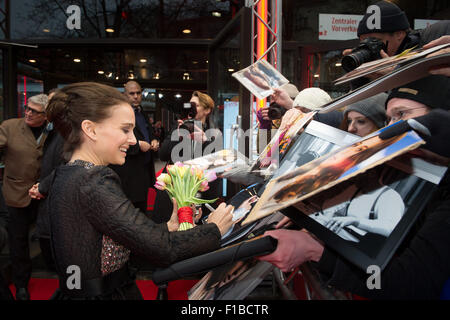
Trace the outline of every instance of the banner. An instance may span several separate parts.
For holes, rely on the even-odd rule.
[[[319,14],[319,40],[349,40],[357,38],[357,28],[360,20],[362,19],[363,15],[353,15],[331,14]]]

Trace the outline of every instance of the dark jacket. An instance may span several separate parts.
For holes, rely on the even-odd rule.
[[[177,135],[177,124],[175,124],[171,127],[175,127],[165,137],[160,147],[158,155],[160,160],[164,161],[170,164],[174,162],[171,156],[173,150],[177,144],[183,142],[184,144],[184,139],[188,139],[187,141],[192,144],[195,143],[190,138]],[[186,155],[181,152],[176,155],[183,161],[193,159],[194,152],[198,152],[200,147],[197,143],[196,146],[192,146],[191,150],[191,154]],[[206,141],[201,144],[201,155],[203,155],[203,152],[208,145],[214,142],[214,137],[210,137],[212,138]],[[211,128],[206,122],[203,126],[203,130],[205,133]],[[172,134],[175,137],[172,141]]]
[[[57,273],[63,287],[71,273],[67,273],[68,267],[74,265],[80,268],[83,281],[100,278],[108,282],[108,275],[124,267],[127,263],[130,251],[149,261],[152,265],[164,267],[178,261],[208,252],[219,248],[220,232],[215,224],[204,225],[182,232],[169,232],[166,224],[157,225],[135,208],[121,189],[119,177],[110,168],[103,166],[94,166],[87,162],[79,160],[56,169],[48,200],[51,228],[51,240],[53,247]],[[113,294],[110,298],[139,298],[126,295],[118,297]],[[70,292],[65,295],[70,297]]]
[[[132,203],[147,201],[148,189],[155,184],[155,171],[153,155],[151,150],[144,152],[140,151],[139,142],[145,140],[143,132],[136,125],[134,129],[134,133],[137,140],[137,143],[129,148],[127,154],[124,165],[110,165],[111,168],[119,175],[124,192]],[[150,137],[150,142],[154,139],[151,131],[147,125],[147,127],[148,134]],[[146,157],[150,157],[150,161],[148,163]],[[146,119],[148,119],[147,115],[143,114]]]
[[[48,192],[49,184],[46,185],[45,179],[50,176],[54,169],[66,162],[63,155],[64,138],[59,133],[52,129],[49,133],[44,145],[44,152],[41,165],[41,171],[39,181],[39,192],[45,196]],[[48,213],[46,209],[45,203],[48,199],[44,198],[39,200],[35,234],[40,238],[50,238]]]

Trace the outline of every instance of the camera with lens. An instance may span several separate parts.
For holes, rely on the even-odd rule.
[[[197,114],[197,108],[195,103],[192,102],[188,103],[184,103],[180,117],[184,121],[182,125],[178,128],[187,130],[191,133],[194,132],[194,125],[195,117]]]
[[[381,58],[380,51],[382,49],[386,51],[386,45],[380,40],[376,38],[370,37],[360,42],[360,43],[357,47],[353,49],[351,54],[344,56],[341,62],[343,69],[347,72],[354,70],[362,64],[371,61],[376,60]]]
[[[286,109],[279,105],[274,102],[270,103],[268,111],[268,117],[272,120],[281,119],[286,112]]]

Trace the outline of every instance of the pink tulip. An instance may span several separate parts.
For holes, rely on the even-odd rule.
[[[156,181],[155,186],[154,184],[155,188],[156,188],[162,191],[165,190],[166,186],[166,184],[162,181]]]
[[[199,191],[202,192],[207,191],[209,188],[208,182],[206,180],[202,182],[200,186]]]
[[[210,182],[211,182],[217,179],[217,176],[215,172],[213,171],[208,171],[205,177],[209,183]]]

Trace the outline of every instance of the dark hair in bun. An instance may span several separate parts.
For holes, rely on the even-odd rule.
[[[55,127],[65,140],[65,144],[64,149],[65,153],[71,153],[80,145],[81,139],[81,123],[85,120],[90,120],[94,122],[100,122],[110,116],[110,108],[118,104],[129,103],[126,97],[116,89],[110,86],[93,82],[81,82],[68,85],[56,92],[46,109],[47,119],[53,123]]]

